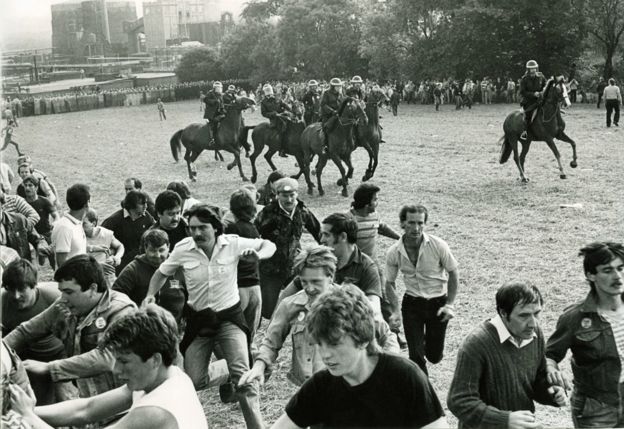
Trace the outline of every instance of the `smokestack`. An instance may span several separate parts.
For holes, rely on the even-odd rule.
[[[102,18],[104,34],[104,37],[107,43],[110,44],[110,31],[108,17],[107,9],[106,0],[100,0],[101,6],[100,8],[102,12]]]

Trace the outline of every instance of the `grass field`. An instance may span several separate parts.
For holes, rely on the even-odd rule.
[[[538,286],[546,299],[541,323],[547,336],[551,334],[558,316],[566,306],[583,297],[588,289],[577,252],[583,244],[596,240],[624,240],[624,208],[623,189],[624,134],[618,128],[604,128],[604,111],[591,106],[573,107],[566,116],[567,132],[577,143],[579,168],[570,169],[571,151],[566,143],[558,143],[569,179],[561,181],[553,155],[543,142],[534,143],[526,163],[529,184],[520,184],[513,160],[503,166],[497,163],[504,116],[515,107],[510,105],[475,106],[472,110],[455,111],[453,106],[444,106],[437,114],[431,106],[399,106],[399,117],[383,112],[384,137],[377,174],[371,181],[381,187],[379,211],[385,221],[399,231],[398,212],[403,203],[424,203],[431,212],[427,231],[446,239],[460,265],[460,285],[455,319],[449,324],[445,360],[430,369],[432,381],[444,405],[460,342],[475,326],[495,313],[494,292],[503,282],[514,279],[526,280]],[[92,190],[92,204],[102,219],[117,209],[124,194],[123,178],[138,176],[153,197],[173,179],[186,179],[186,164],[173,164],[168,141],[174,132],[201,117],[196,101],[167,104],[168,121],[159,122],[155,105],[120,108],[21,119],[15,138],[31,156],[35,164],[52,178],[61,192],[74,182],[88,183]],[[198,182],[191,185],[196,199],[227,207],[229,196],[241,183],[238,173],[213,160],[212,153],[202,154],[198,161]],[[290,341],[277,362],[284,370],[277,369],[262,390],[261,405],[267,423],[273,423],[283,410],[283,406],[296,389],[284,377],[290,361]],[[319,218],[349,208],[350,199],[341,197],[339,188],[334,185],[340,173],[330,163],[325,171],[326,197],[299,195]],[[216,389],[201,393],[210,427],[239,427],[244,425],[237,405],[221,405]],[[548,427],[570,427],[569,409],[538,408],[538,420]],[[368,157],[360,149],[355,154],[355,178],[362,176]],[[294,160],[274,157],[278,167],[289,173],[295,173]],[[270,170],[262,157],[258,159],[259,184],[264,183]],[[380,239],[378,259],[382,259],[391,241]],[[257,112],[245,114],[248,125],[262,121]],[[14,168],[15,155],[11,148],[2,158]],[[559,205],[579,203],[581,208],[563,208]],[[243,158],[245,172],[250,175],[249,161]],[[456,425],[454,417],[447,412],[450,423]],[[224,154],[228,163],[232,155]],[[352,182],[351,193],[358,182]]]

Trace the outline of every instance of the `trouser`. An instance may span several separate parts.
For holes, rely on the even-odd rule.
[[[438,95],[434,96],[434,102],[436,111],[438,111],[441,103],[441,96],[436,96]]]
[[[576,103],[577,101],[577,90],[571,90],[569,96],[570,94],[570,100],[572,103]]]
[[[267,319],[270,319],[274,311],[278,301],[279,295],[283,287],[287,284],[290,277],[287,273],[273,272],[269,272],[261,270],[260,272],[261,302],[261,316]]]
[[[607,428],[624,427],[624,413],[622,401],[619,405],[606,404],[593,398],[584,395],[575,388],[571,396],[570,403],[573,424],[575,428]],[[619,384],[620,396],[624,395],[624,384]]]
[[[162,122],[163,119],[166,120],[166,113],[163,109],[163,111],[159,110],[159,117]]]
[[[256,332],[261,320],[261,315],[262,295],[260,285],[256,285],[248,287],[238,287],[242,311],[250,331],[250,346],[252,350],[252,354],[253,356],[255,347],[253,341]]]
[[[606,122],[607,126],[611,126],[611,121],[612,113],[614,113],[613,118],[613,123],[618,126],[620,115],[620,107],[618,99],[605,99],[606,115]]]
[[[237,386],[240,377],[249,369],[249,359],[246,335],[241,328],[230,322],[223,322],[219,328],[217,334],[212,337],[196,337],[189,346],[184,357],[184,368],[198,391],[209,387],[208,370],[210,359],[214,349],[218,345],[220,352],[226,360],[232,382],[237,388],[236,393],[246,424],[247,428],[263,428],[263,423],[259,405],[258,387],[256,383],[248,384],[241,387]]]
[[[602,93],[598,93],[597,96],[598,99],[597,104],[597,108],[601,108],[600,107],[603,95]]]
[[[392,104],[391,106],[393,115],[396,116],[398,115],[398,104]]]
[[[427,374],[426,361],[434,364],[440,362],[443,356],[445,335],[448,322],[441,322],[440,318],[437,314],[439,309],[445,305],[447,300],[446,296],[429,299],[411,296],[406,294],[404,297],[401,309],[405,334],[408,345],[409,356],[410,360],[414,361]]]

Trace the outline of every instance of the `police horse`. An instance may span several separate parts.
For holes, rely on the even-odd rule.
[[[309,174],[311,159],[315,154],[319,157],[315,168],[317,179],[319,195],[324,195],[324,190],[321,181],[322,172],[329,158],[333,161],[339,169],[341,177],[337,184],[342,187],[342,196],[348,197],[348,179],[353,177],[353,168],[350,155],[354,151],[352,134],[354,125],[368,122],[367,116],[359,101],[351,97],[346,97],[341,104],[337,115],[327,121],[326,128],[328,132],[328,141],[329,149],[327,154],[323,153],[323,133],[322,124],[317,122],[306,127],[301,136],[301,146],[303,153],[302,161],[304,174]],[[308,194],[313,195],[313,186],[308,182]],[[347,166],[347,171],[344,167],[343,163]]]
[[[552,151],[557,161],[561,179],[565,179],[566,175],[560,160],[560,154],[554,142],[555,138],[570,144],[573,152],[573,158],[569,165],[573,168],[577,168],[577,160],[576,143],[564,133],[565,123],[561,117],[560,104],[564,101],[567,107],[571,104],[562,78],[550,78],[542,93],[542,101],[539,107],[531,113],[534,117],[529,127],[526,140],[519,139],[524,129],[523,111],[514,111],[507,116],[503,124],[504,136],[498,141],[502,143],[499,160],[500,164],[505,163],[513,152],[515,162],[518,168],[522,182],[528,182],[529,180],[525,173],[524,163],[532,141],[544,141]],[[518,156],[518,142],[522,143],[522,151]]]
[[[182,146],[186,149],[184,157],[187,164],[189,180],[196,181],[197,171],[194,163],[203,150],[224,150],[233,154],[235,159],[226,167],[229,171],[236,165],[243,181],[248,181],[242,169],[240,158],[240,148],[246,144],[247,133],[242,121],[242,112],[256,103],[252,99],[245,97],[237,97],[235,101],[227,105],[225,118],[221,120],[217,132],[217,138],[212,142],[211,133],[211,125],[204,123],[192,123],[185,128],[177,131],[170,139],[170,146],[174,161],[178,161]]]

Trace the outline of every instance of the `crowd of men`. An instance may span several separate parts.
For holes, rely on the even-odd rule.
[[[54,204],[38,204],[40,184],[50,180],[31,173],[22,178],[25,200],[4,188],[0,198],[2,261],[2,375],[4,394],[3,423],[8,427],[44,427],[112,424],[119,428],[202,428],[208,425],[195,391],[218,385],[222,402],[238,402],[248,428],[266,427],[260,408],[259,384],[268,381],[287,336],[293,343],[288,379],[300,388],[272,427],[291,428],[321,425],[332,427],[448,427],[442,405],[428,377],[444,354],[445,333],[454,316],[454,301],[461,295],[459,265],[446,241],[427,232],[430,211],[422,205],[405,204],[397,212],[401,233],[381,221],[377,209],[381,188],[365,182],[355,190],[351,205],[320,220],[298,196],[298,182],[276,172],[259,192],[249,184],[232,193],[228,209],[194,200],[185,182],[172,182],[152,200],[135,177],[123,182],[125,193],[120,209],[100,222],[87,185],[77,183],[66,190],[67,211],[60,216]],[[491,317],[463,340],[446,402],[462,427],[537,428],[534,402],[561,407],[570,402],[575,427],[621,427],[624,345],[624,245],[617,243],[592,243],[580,250],[589,287],[587,298],[565,310],[550,337],[540,330],[539,315],[545,303],[538,288],[517,280],[500,286]],[[572,351],[573,386],[558,366],[568,350]],[[54,282],[39,282],[37,264],[55,267]],[[381,261],[375,251],[380,235],[394,241]],[[262,318],[269,321],[261,342],[254,335]],[[317,243],[301,248],[301,238],[305,229]],[[399,297],[396,281],[400,274],[406,287],[403,297]],[[409,359],[401,356],[401,340],[404,334]],[[226,376],[218,377],[218,365],[227,366]]]
[[[353,193],[351,207],[344,207],[320,220],[299,197],[297,181],[275,171],[261,190],[247,184],[231,194],[228,207],[197,201],[185,182],[172,182],[152,200],[137,177],[126,178],[120,208],[103,219],[91,205],[91,189],[79,182],[65,190],[66,211],[62,214],[56,185],[25,156],[18,157],[19,186],[12,193],[16,178],[3,164],[0,196],[0,267],[2,271],[2,348],[3,428],[78,426],[129,428],[204,428],[208,425],[196,392],[218,386],[221,402],[238,402],[247,428],[265,428],[259,388],[278,368],[274,365],[289,335],[293,339],[288,379],[299,388],[272,428],[332,427],[449,427],[441,402],[428,377],[444,356],[446,332],[455,315],[455,302],[461,295],[459,265],[447,241],[426,231],[432,214],[424,205],[405,204],[395,212],[402,231],[397,232],[381,219],[377,209],[381,188],[363,182]],[[622,427],[624,423],[624,244],[613,242],[594,242],[580,249],[589,290],[585,299],[566,308],[550,336],[540,328],[539,317],[545,303],[539,288],[522,281],[508,281],[498,288],[490,319],[475,327],[458,348],[456,367],[445,401],[462,428],[541,428],[534,402],[557,407],[569,405],[574,427]],[[330,80],[328,89],[321,93],[318,81],[307,82],[303,100],[316,108],[325,128],[336,115],[341,94],[366,103],[387,102],[383,89],[354,76],[347,86],[338,77]],[[295,95],[291,88],[276,90],[271,84],[261,87],[261,114],[272,120],[289,109]],[[206,117],[215,127],[225,106],[236,97],[236,88],[215,83],[202,99]],[[531,60],[520,84],[524,110],[534,109],[545,80]],[[568,380],[559,365],[569,350],[572,354],[572,380]],[[38,266],[49,265],[54,271],[53,282],[39,281]],[[383,258],[378,258],[377,245],[380,235],[393,241]],[[268,322],[261,341],[255,334],[263,318]],[[302,247],[303,232],[309,233],[316,243]],[[400,275],[406,288],[401,297],[396,283]]]

